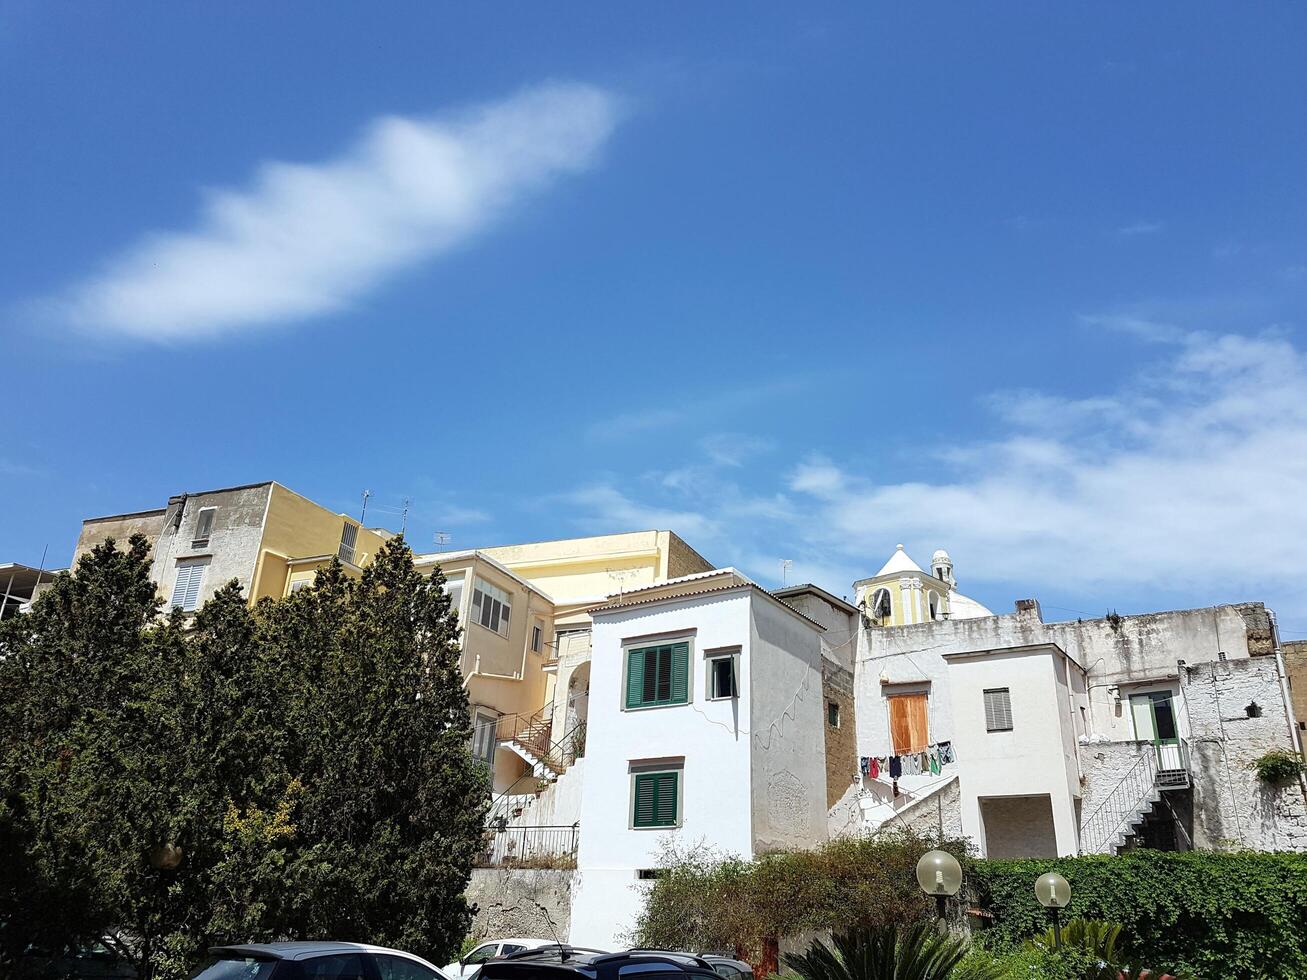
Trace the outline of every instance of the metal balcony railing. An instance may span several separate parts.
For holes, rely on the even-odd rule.
[[[579,838],[579,823],[568,826],[519,826],[487,831],[485,849],[476,862],[478,866],[512,866],[534,868],[574,868]]]

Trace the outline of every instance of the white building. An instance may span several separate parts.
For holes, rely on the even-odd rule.
[[[571,942],[604,949],[620,948],[642,906],[642,881],[652,876],[667,842],[750,858],[770,850],[809,847],[826,838],[827,794],[823,723],[821,626],[730,568],[674,583],[633,591],[591,612],[593,623],[586,786],[581,805],[581,833],[570,929]]]
[[[858,642],[855,681],[860,756],[887,761],[945,755],[950,761],[937,771],[901,762],[899,779],[882,767],[863,777],[862,830],[904,820],[966,834],[982,857],[1049,856],[1111,851],[1139,845],[1173,848],[1240,846],[1263,849],[1307,849],[1307,810],[1300,787],[1272,790],[1257,783],[1248,764],[1270,748],[1297,749],[1297,735],[1272,617],[1260,603],[1073,622],[1045,623],[1035,600],[1021,600],[1014,614],[914,619],[900,626],[867,616]],[[951,563],[941,572],[936,552],[936,578],[951,581]],[[900,549],[890,563],[910,561]],[[880,586],[872,578],[863,594]]]

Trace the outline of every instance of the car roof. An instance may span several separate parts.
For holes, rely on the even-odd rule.
[[[241,944],[212,947],[209,952],[215,955],[231,954],[252,956],[258,958],[289,960],[301,960],[334,953],[349,952],[384,953],[424,962],[421,958],[403,951],[368,944],[333,941],[293,941],[289,942]]]

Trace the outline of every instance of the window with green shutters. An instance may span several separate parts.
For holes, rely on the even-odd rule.
[[[667,772],[645,773],[635,774],[633,782],[633,812],[632,825],[637,828],[673,827],[679,824],[679,790],[680,770]]]
[[[688,702],[689,643],[681,642],[627,650],[627,684],[625,704],[627,708],[637,708],[666,705],[684,704]]]

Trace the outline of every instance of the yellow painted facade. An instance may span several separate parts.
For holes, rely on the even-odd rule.
[[[348,572],[355,574],[374,559],[386,539],[374,530],[363,527],[350,517],[329,510],[275,482],[271,487],[250,597],[252,603],[265,596],[277,598],[288,595],[297,582],[311,583],[319,569],[326,567],[339,552],[343,525],[347,523],[357,528],[353,561],[344,563]]]

